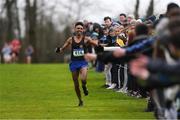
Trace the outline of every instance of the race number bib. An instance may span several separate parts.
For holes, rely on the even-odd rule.
[[[77,57],[82,56],[84,56],[84,49],[74,49],[73,52],[73,56]]]

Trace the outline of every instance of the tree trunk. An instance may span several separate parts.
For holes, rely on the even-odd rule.
[[[154,0],[151,0],[150,3],[150,4],[147,11],[146,17],[148,17],[152,15],[153,15],[154,11]]]
[[[6,15],[7,13],[7,22],[8,20],[7,24],[8,22],[7,27],[7,34],[8,32],[7,36],[7,40],[8,42],[12,40],[13,38],[13,22],[12,18],[13,18],[12,10],[12,6],[14,1],[12,0],[6,0],[5,6],[6,6],[7,11]]]
[[[136,0],[135,10],[134,13],[135,19],[138,19],[139,17],[139,12],[138,14],[139,10],[139,6],[140,2],[139,0]]]
[[[25,16],[26,26],[26,42],[27,44],[31,44],[32,45],[34,49],[33,60],[34,62],[38,62],[38,54],[37,47],[36,32],[36,26],[37,20],[36,22],[37,18],[36,20],[37,5],[36,0],[34,0],[32,5],[30,4],[30,0],[26,0],[26,16],[25,14],[26,18]]]
[[[17,26],[17,33],[18,31],[17,36],[20,40],[21,36],[21,30],[19,16],[19,10],[17,6],[17,0],[13,0],[15,1],[15,5],[16,17],[16,26],[17,24],[16,28]]]

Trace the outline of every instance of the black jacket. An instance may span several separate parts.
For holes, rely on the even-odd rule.
[[[97,59],[106,63],[110,62],[115,63],[122,63],[120,64],[126,63],[132,60],[133,59],[138,58],[136,57],[140,54],[127,55],[120,58],[117,58],[113,56],[113,52],[106,52],[102,53],[99,53],[97,57]],[[143,41],[144,40],[148,38],[149,37],[145,35],[141,35],[141,36],[136,37],[131,44],[130,43],[127,47],[131,46],[135,44],[139,44],[138,43]],[[145,55],[150,56],[152,55],[152,49],[147,49],[149,50],[145,49],[147,50],[140,52]]]

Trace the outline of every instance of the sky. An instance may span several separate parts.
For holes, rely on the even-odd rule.
[[[113,18],[117,18],[120,13],[124,13],[128,15],[129,14],[133,14],[135,5],[136,4],[136,0],[86,0],[93,3],[93,5],[84,9],[83,12],[83,14],[80,20],[84,20],[85,19],[89,21],[94,22],[103,23],[103,19],[105,16],[109,16]],[[61,22],[60,24],[60,19],[62,19],[62,15],[64,14],[68,14],[66,10],[63,9],[60,5],[60,3],[63,3],[67,5],[72,1],[70,0],[36,0],[39,2],[44,1],[45,3],[43,10],[44,10],[46,14],[52,17],[52,20],[56,25],[59,30],[61,30],[63,29],[62,25],[63,26]],[[154,0],[154,7],[155,11],[153,12],[157,15],[158,14],[165,13],[168,3],[174,2],[178,4],[180,7],[180,0]],[[20,13],[19,11],[20,16],[22,33],[24,32],[24,13],[23,13],[25,6],[25,0],[18,0],[18,8],[20,8]],[[145,16],[150,2],[150,0],[140,0],[140,6],[139,13],[140,17],[141,17]],[[1,4],[2,6],[2,1],[0,0],[0,12],[2,9]],[[74,9],[73,7],[78,7],[76,6],[72,6],[73,9],[76,10],[76,8]],[[53,8],[53,13],[52,11]],[[30,0],[32,1],[34,0]]]
[[[109,16],[113,18],[117,17],[120,13],[133,14],[135,5],[136,4],[136,0],[87,0],[93,3],[93,5],[87,8],[83,11],[83,17],[80,19],[86,19],[95,22],[100,22],[102,21],[104,16]],[[54,9],[56,13],[54,15],[54,19],[59,19],[58,16],[60,16],[60,12],[62,15],[62,13],[66,14],[66,10],[65,12],[57,3],[60,2],[64,3],[68,5],[69,1],[72,1],[70,0],[37,0],[40,1],[45,1],[45,6],[49,7],[56,6]],[[166,10],[167,4],[171,2],[175,2],[176,3],[180,6],[180,0],[153,0],[155,1],[154,4],[155,14],[157,14],[164,13]],[[139,13],[140,17],[146,16],[145,15],[150,2],[150,0],[140,0],[140,6]],[[23,8],[25,5],[24,0],[18,0],[18,6],[23,9]],[[52,14],[50,11],[46,10],[47,15],[48,14]]]
[[[82,18],[80,19],[87,19],[91,21],[98,22],[102,21],[104,16],[117,17],[120,13],[133,14],[134,9],[136,0],[87,0],[93,2],[93,6],[90,7],[85,10],[83,14],[84,14]],[[166,7],[168,3],[173,2],[178,3],[176,4],[180,5],[180,0],[154,0],[155,2],[155,14],[162,13],[163,13],[166,11]],[[145,16],[150,0],[140,0],[140,7],[139,11],[140,17],[141,17]],[[67,4],[72,0],[37,0],[40,1],[45,1],[46,6],[49,7],[53,6],[58,3],[56,2],[58,1]],[[57,5],[56,6],[55,11],[56,9],[56,14],[54,14],[56,20],[57,18],[58,20],[59,13],[63,13],[59,11],[67,12],[62,10],[62,8]],[[24,9],[25,5],[24,0],[18,0],[18,4],[19,8]],[[47,14],[52,14],[47,10],[46,9]],[[1,0],[0,3],[2,3]],[[1,11],[1,6],[0,9]]]
[[[99,4],[103,3],[103,7],[109,9],[109,11],[101,11],[95,10],[98,12],[93,12],[87,16],[81,19],[89,19],[91,21],[102,21],[104,16],[108,16],[115,17],[119,15],[120,13],[133,14],[134,9],[136,1],[137,0],[97,0],[98,3],[96,4],[97,10],[99,5]],[[166,10],[166,6],[167,8],[168,3],[173,2],[178,3],[176,4],[180,5],[180,0],[153,0],[156,2],[154,3],[155,9],[155,14],[156,14],[164,13]],[[140,0],[140,6],[139,13],[140,17],[146,16],[145,15],[150,2],[150,0]]]

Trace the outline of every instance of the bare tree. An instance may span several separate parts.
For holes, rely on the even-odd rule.
[[[13,17],[12,8],[14,1],[12,0],[6,0],[5,5],[7,18],[8,23],[7,21],[8,25],[7,23],[7,34],[8,32],[7,39],[8,41],[12,40],[13,36]]]
[[[25,16],[26,24],[26,47],[28,43],[29,44],[32,44],[35,50],[35,52],[33,56],[33,62],[51,62],[55,60],[56,60],[56,55],[54,52],[54,48],[58,45],[57,41],[62,41],[63,37],[63,34],[59,35],[59,30],[58,32],[57,27],[53,20],[53,17],[55,14],[54,10],[57,6],[57,4],[55,4],[49,7],[50,6],[46,6],[45,1],[36,1],[36,8],[34,2],[32,3],[31,4],[29,0],[27,0],[26,7],[26,18]],[[48,14],[47,16],[47,11],[52,14]]]
[[[139,18],[139,13],[138,15],[140,2],[139,0],[136,0],[135,11],[134,10],[134,15],[136,19]]]
[[[37,11],[37,0],[26,0],[25,16],[26,32],[26,44],[31,44],[34,48],[35,52],[33,58],[33,60],[37,62],[38,57],[37,52],[37,47],[38,47],[36,43],[37,41],[36,37],[36,33],[37,17],[36,13]]]
[[[5,12],[3,11],[6,11],[5,4],[6,1],[4,0],[2,0],[0,5],[1,9],[0,14],[0,27],[1,25],[0,30],[0,46],[1,48],[6,40],[7,34],[7,18],[5,16]]]
[[[14,0],[15,4],[15,8],[16,16],[15,17],[16,21],[17,35],[16,34],[17,38],[19,38],[20,40],[21,36],[21,30],[19,16],[19,8],[17,6],[17,0]]]
[[[17,7],[17,0],[3,0],[2,3],[1,7],[3,8],[1,9],[0,14],[3,15],[4,13],[4,17],[1,16],[1,19],[4,19],[1,21],[5,23],[0,23],[3,25],[0,27],[5,26],[2,28],[5,32],[3,34],[5,42],[6,41],[10,41],[14,38],[20,38],[20,33],[21,35],[20,31],[21,31],[20,27],[19,18],[19,11]]]
[[[94,2],[91,0],[71,0],[65,1],[67,2],[56,0],[59,2],[57,2],[64,12],[65,10],[66,12],[65,14],[63,11],[64,15],[64,20],[60,22],[63,22],[65,24],[72,24],[73,22],[78,20],[81,19],[84,13],[87,12],[87,8],[92,7],[90,6],[95,5],[96,2]]]
[[[152,15],[153,15],[154,11],[154,0],[151,0],[147,11],[146,17],[148,17]]]

